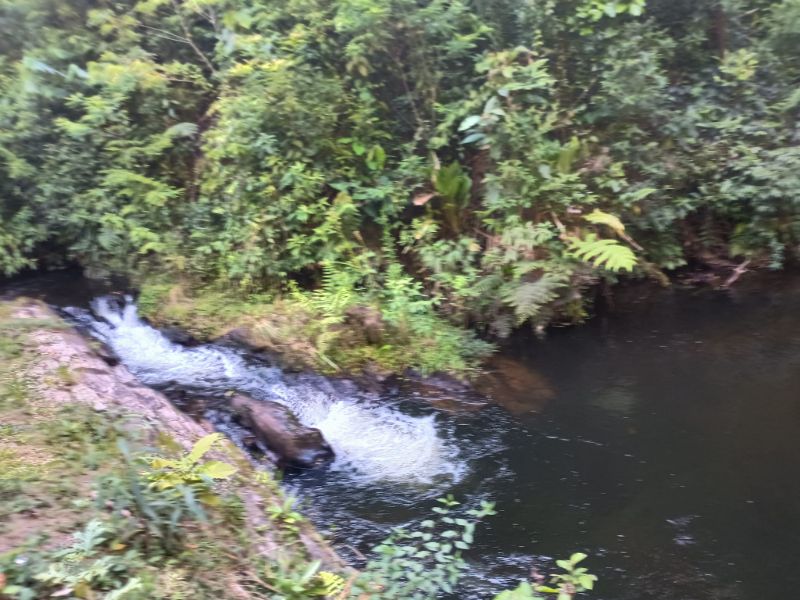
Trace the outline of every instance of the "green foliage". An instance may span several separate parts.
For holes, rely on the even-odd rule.
[[[282,530],[296,536],[299,532],[299,524],[304,521],[304,517],[294,509],[295,499],[287,496],[282,503],[277,503],[267,507],[266,511],[271,521],[279,522]]]
[[[492,504],[483,502],[479,508],[466,511],[465,517],[458,517],[453,510],[460,504],[451,497],[438,499],[441,505],[433,509],[439,519],[422,521],[416,531],[397,530],[374,550],[379,557],[369,562],[355,583],[353,593],[377,597],[383,600],[426,600],[435,598],[442,593],[451,593],[467,565],[461,554],[473,544],[475,528],[480,520],[495,513]]]
[[[313,341],[322,367],[330,367],[334,370],[357,367],[362,362],[374,363],[378,368],[393,371],[415,368],[426,374],[439,371],[464,376],[470,374],[482,358],[491,352],[492,347],[469,332],[454,326],[436,313],[437,300],[427,295],[422,284],[406,273],[399,263],[393,262],[382,272],[360,269],[352,263],[325,266],[322,286],[311,292],[301,292],[295,287],[291,298],[311,316],[306,333]],[[375,323],[354,323],[353,312],[366,312]],[[362,329],[380,329],[379,339]],[[373,278],[377,285],[373,289],[367,284]]]
[[[598,239],[594,234],[590,234],[585,238],[571,238],[569,249],[571,254],[585,261],[590,262],[596,267],[601,267],[613,271],[631,271],[636,263],[636,258],[632,251],[615,240],[607,239]]]
[[[639,16],[643,14],[646,2],[646,0],[634,0],[630,2],[626,2],[615,0],[585,0],[578,9],[578,16],[595,22],[605,17],[615,17],[626,13],[632,16]]]
[[[220,501],[203,508],[194,494],[194,474],[184,477],[188,483],[176,484],[169,478],[167,487],[156,485],[151,472],[139,473],[141,463],[152,461],[152,457],[132,451],[128,441],[119,439],[119,454],[108,456],[103,475],[96,482],[93,506],[84,500],[76,501],[84,513],[93,516],[72,535],[75,542],[68,546],[47,543],[46,532],[42,531],[28,542],[0,556],[0,594],[4,598],[23,600],[50,597],[121,599],[131,600],[191,598],[224,598],[241,597],[241,591],[230,590],[230,582],[239,579],[242,585],[249,585],[249,573],[260,573],[253,590],[273,598],[301,599],[342,593],[345,581],[336,574],[320,570],[319,562],[309,562],[301,549],[287,543],[279,556],[264,557],[248,537],[254,534],[238,519],[231,522],[229,514],[236,489],[214,489]],[[189,454],[171,462],[183,464],[184,474],[190,464],[199,469],[212,463],[198,463],[216,440],[207,436],[198,441]],[[272,532],[277,534],[287,527],[284,518]],[[55,510],[54,498],[49,498],[48,510]],[[280,492],[273,489],[265,500]],[[28,487],[20,493],[31,493]]]
[[[585,314],[584,289],[599,282],[681,268],[711,269],[748,259],[751,267],[778,268],[796,257],[800,245],[798,124],[800,65],[798,0],[673,1],[659,0],[556,0],[528,3],[451,0],[280,1],[270,0],[179,2],[128,0],[117,2],[0,0],[0,22],[9,34],[0,45],[0,273],[78,261],[92,273],[116,271],[179,281],[187,287],[215,288],[226,301],[206,308],[210,322],[218,312],[247,312],[253,293],[295,299],[323,321],[312,334],[320,363],[332,371],[354,362],[395,361],[391,350],[365,346],[357,360],[343,331],[348,307],[367,304],[401,332],[433,332],[421,369],[462,369],[474,361],[474,343],[462,354],[450,325],[502,336],[526,322],[539,327],[555,320],[573,320]]]
[[[114,541],[118,533],[109,525],[98,520],[90,520],[84,529],[73,534],[74,541],[73,545],[50,554],[34,552],[27,554],[20,550],[14,551],[0,557],[0,571],[5,574],[5,586],[0,589],[4,596],[21,600],[32,600],[51,590],[56,590],[55,595],[81,598],[91,597],[98,592],[105,592],[103,596],[106,600],[124,598],[143,588],[141,581],[133,574],[143,566],[141,557],[134,549],[126,552],[106,553],[117,545],[125,547]]]
[[[521,583],[516,589],[505,591],[496,596],[494,600],[545,600],[550,597],[559,600],[572,600],[576,595],[586,591],[591,591],[598,577],[588,573],[586,568],[576,566],[588,557],[582,553],[575,553],[567,560],[557,560],[556,564],[563,571],[552,576],[549,583],[533,585],[528,582]]]
[[[315,561],[305,564],[290,561],[279,557],[278,560],[264,564],[263,571],[259,580],[271,593],[269,597],[278,600],[303,600],[328,596],[329,591],[338,589],[338,586],[331,587],[339,580],[332,579],[329,573],[320,571],[321,561]]]
[[[205,436],[196,442],[191,451],[185,455],[175,459],[153,456],[143,458],[150,469],[145,473],[145,477],[152,487],[159,491],[174,489],[192,488],[194,493],[200,501],[209,504],[217,504],[218,498],[211,489],[214,480],[228,479],[236,473],[237,469],[232,465],[218,460],[202,461],[203,457],[211,450],[213,446],[224,439],[221,433],[213,433]]]

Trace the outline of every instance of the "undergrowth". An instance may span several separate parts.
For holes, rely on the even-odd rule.
[[[316,369],[325,373],[398,373],[411,369],[424,374],[444,372],[466,379],[477,372],[483,359],[492,352],[494,346],[479,339],[475,334],[444,319],[436,311],[436,303],[425,295],[420,284],[397,267],[385,273],[385,286],[381,293],[370,293],[359,285],[348,269],[328,267],[322,283],[316,290],[306,291],[290,284],[282,296],[247,295],[237,291],[159,283],[143,283],[138,301],[141,314],[159,325],[176,325],[203,339],[215,338],[235,329],[239,339],[254,347],[269,349],[279,354],[289,367]]]

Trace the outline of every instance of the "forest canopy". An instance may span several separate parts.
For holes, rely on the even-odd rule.
[[[8,276],[29,268],[78,263],[93,273],[166,274],[199,286],[217,286],[243,295],[328,290],[328,311],[359,304],[376,307],[389,322],[407,321],[421,330],[436,322],[502,337],[525,322],[537,326],[584,316],[586,289],[624,277],[665,278],[679,268],[779,268],[797,256],[800,228],[800,0],[240,0],[0,0],[0,271]]]

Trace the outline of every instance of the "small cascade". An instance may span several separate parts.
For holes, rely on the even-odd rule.
[[[352,389],[343,392],[321,376],[290,376],[277,369],[249,361],[243,351],[211,344],[185,348],[171,342],[157,330],[138,317],[136,306],[131,298],[100,297],[92,303],[92,310],[70,309],[69,313],[93,334],[111,347],[128,369],[144,383],[156,387],[179,387],[191,392],[223,398],[226,392],[236,390],[257,399],[278,402],[290,408],[304,425],[318,428],[336,453],[336,459],[330,468],[345,475],[356,483],[399,482],[426,485],[437,483],[451,484],[460,480],[466,470],[465,463],[445,428],[432,416],[411,416],[384,402],[377,396]],[[208,415],[214,421],[215,410]]]

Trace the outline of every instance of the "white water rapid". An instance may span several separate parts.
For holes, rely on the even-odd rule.
[[[457,449],[433,416],[409,416],[381,401],[378,397],[356,391],[344,394],[324,378],[311,376],[291,377],[276,369],[249,362],[244,354],[233,349],[216,345],[185,347],[173,343],[138,317],[135,303],[128,297],[124,303],[103,296],[92,303],[92,312],[70,308],[69,313],[113,349],[127,368],[144,383],[155,387],[174,386],[220,396],[230,390],[237,390],[258,399],[272,400],[288,406],[305,425],[318,428],[337,454],[330,468],[345,473],[356,482],[367,483],[382,481],[406,482],[420,485],[459,481],[465,469],[464,461],[459,458]]]

